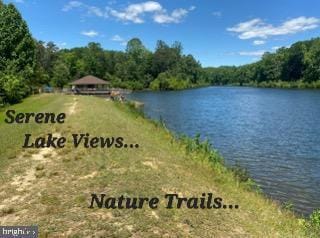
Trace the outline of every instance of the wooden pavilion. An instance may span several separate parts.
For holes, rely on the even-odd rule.
[[[110,93],[110,82],[103,80],[91,75],[89,75],[75,81],[69,84],[72,86],[72,91],[74,94],[91,95],[109,95]]]

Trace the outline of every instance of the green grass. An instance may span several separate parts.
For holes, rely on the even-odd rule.
[[[65,104],[71,99],[60,96],[54,95],[43,95],[39,96],[33,96],[26,99],[21,103],[10,107],[11,108],[1,108],[0,113],[0,143],[1,141],[0,152],[1,157],[0,160],[0,170],[9,159],[13,159],[18,155],[24,140],[24,133],[31,133],[35,135],[48,131],[48,132],[52,131],[52,125],[38,124],[33,123],[27,124],[7,124],[4,122],[6,110],[11,109],[16,110],[16,112],[63,112],[66,107]]]
[[[216,152],[212,151],[209,145],[196,140],[176,139],[158,123],[148,121],[129,107],[94,97],[79,97],[56,95],[43,95],[30,98],[21,104],[14,106],[16,110],[25,112],[30,111],[67,112],[66,124],[55,126],[39,126],[32,123],[21,127],[3,124],[3,115],[1,115],[0,133],[1,139],[1,168],[2,172],[0,196],[0,224],[13,225],[22,225],[38,224],[42,237],[50,236],[61,237],[80,237],[96,235],[102,237],[261,237],[307,237],[304,220],[298,219],[291,212],[281,208],[274,202],[265,198],[259,193],[250,190],[247,182],[242,183],[234,175],[245,176],[242,172],[235,172],[225,168]],[[236,210],[201,210],[175,209],[169,210],[162,207],[153,211],[147,208],[140,210],[125,210],[87,209],[92,192],[99,193],[106,193],[110,196],[156,196],[161,197],[170,192],[174,192],[187,196],[199,196],[203,193],[211,192],[216,196],[222,197],[227,204],[239,204],[240,208]],[[26,131],[41,135],[54,131],[70,138],[72,133],[88,133],[94,136],[114,137],[123,136],[126,142],[140,145],[139,149],[74,149],[70,141],[64,149],[43,152],[35,151],[22,151],[18,142]],[[68,115],[70,104],[76,104],[74,114]],[[13,135],[13,139],[6,139],[8,134]],[[18,201],[18,205],[11,209],[12,205]]]

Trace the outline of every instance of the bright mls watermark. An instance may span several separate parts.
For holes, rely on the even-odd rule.
[[[0,237],[3,238],[18,238],[16,237],[23,238],[38,238],[38,227],[36,226],[0,226]]]

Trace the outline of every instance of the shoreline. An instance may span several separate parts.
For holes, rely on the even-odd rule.
[[[51,234],[60,235],[72,226],[76,226],[72,217],[81,215],[81,228],[95,230],[103,224],[119,224],[122,229],[129,225],[134,227],[130,234],[149,235],[148,227],[153,230],[157,227],[159,234],[176,234],[194,236],[200,236],[206,229],[208,236],[223,236],[228,234],[243,235],[258,237],[274,237],[276,233],[284,238],[293,234],[297,237],[305,237],[304,219],[300,219],[291,212],[282,208],[275,202],[263,196],[259,192],[251,190],[253,183],[251,179],[242,183],[237,174],[224,167],[222,157],[213,150],[207,142],[200,141],[196,138],[192,139],[185,137],[178,138],[162,124],[142,117],[140,112],[125,104],[108,101],[100,98],[84,96],[44,95],[26,99],[23,103],[14,106],[17,111],[41,111],[45,109],[51,112],[67,111],[72,102],[76,101],[77,105],[64,124],[40,128],[33,123],[23,125],[17,130],[9,125],[0,124],[0,137],[10,130],[13,141],[17,141],[28,128],[38,128],[35,134],[43,134],[43,129],[52,130],[64,135],[82,131],[97,135],[103,131],[108,134],[125,136],[129,142],[139,142],[140,148],[129,152],[114,149],[109,152],[100,149],[90,150],[84,148],[77,150],[72,149],[72,144],[67,143],[65,148],[52,152],[50,156],[39,150],[22,151],[17,143],[7,142],[0,149],[5,151],[4,158],[8,158],[4,168],[2,188],[11,188],[11,193],[0,196],[7,204],[0,204],[7,210],[2,210],[0,218],[8,224],[25,223],[39,224],[40,233],[48,232]],[[158,196],[162,194],[177,194],[182,197],[192,197],[208,191],[225,200],[227,204],[239,204],[239,209],[220,209],[208,211],[200,209],[166,209],[162,206],[150,215],[150,209],[142,209],[135,213],[111,209],[110,214],[105,210],[89,209],[84,205],[92,192],[105,192],[112,197],[123,194],[129,197],[144,196],[142,197]],[[14,196],[23,201],[31,190],[37,195],[27,203],[21,202],[21,206],[11,209],[10,202]],[[24,189],[24,193],[14,190],[11,181],[23,181],[31,178],[33,183],[27,182],[20,185],[20,189]],[[101,218],[93,225],[86,222],[92,216]],[[55,222],[56,231],[50,230],[49,215]],[[227,233],[221,225],[215,223],[221,221],[229,228]],[[180,229],[180,224],[187,218],[188,222]],[[16,173],[14,169],[18,163],[20,170]],[[48,207],[45,213],[41,211],[42,206]],[[107,230],[114,231],[108,226]],[[99,118],[95,115],[99,111]],[[62,213],[67,215],[61,217]]]
[[[175,109],[195,108],[192,100],[198,95],[212,95],[221,101],[217,95],[224,92],[232,98],[232,92],[241,92],[241,87],[233,87],[225,90],[223,85],[221,89],[212,87],[202,90],[175,94],[174,92],[161,94],[146,93],[133,95],[132,98],[143,101],[147,104],[145,112],[149,120],[151,117],[159,123],[163,123],[161,115],[165,118],[167,124],[175,136],[181,133],[185,133],[193,136],[200,132],[204,139],[209,138],[219,149],[226,157],[226,161],[230,168],[239,162],[246,165],[249,170],[250,167],[250,173],[259,183],[266,192],[266,196],[278,202],[280,206],[289,207],[291,210],[294,204],[295,211],[299,216],[308,217],[312,212],[318,208],[317,190],[313,191],[308,189],[308,185],[303,183],[303,181],[295,182],[295,178],[304,176],[306,179],[313,176],[304,170],[294,170],[299,172],[292,172],[286,173],[287,170],[283,170],[286,176],[282,179],[277,169],[262,169],[257,164],[265,163],[266,165],[270,164],[268,158],[278,158],[274,155],[279,156],[279,160],[278,164],[287,163],[282,161],[287,161],[288,166],[294,168],[295,164],[299,163],[298,158],[292,154],[289,156],[284,155],[285,153],[280,151],[296,150],[287,146],[282,148],[274,147],[274,151],[265,151],[265,148],[276,143],[270,143],[262,139],[271,135],[277,134],[277,130],[269,130],[271,134],[262,134],[256,133],[252,136],[261,139],[260,143],[256,143],[253,149],[250,145],[244,147],[241,142],[238,143],[233,140],[235,136],[224,136],[224,129],[221,133],[220,128],[226,125],[233,126],[237,121],[225,123],[219,119],[215,122],[221,126],[214,126],[207,117],[197,118],[201,125],[207,125],[209,136],[204,127],[203,130],[189,120],[196,115],[200,115],[204,110],[208,116],[211,108],[218,108],[221,104],[221,107],[229,108],[227,104],[208,103],[208,100],[215,100],[210,97],[206,99],[206,107],[194,111],[191,114],[181,115],[174,113]],[[273,93],[281,95],[288,95],[295,98],[301,98],[300,95],[312,95],[319,96],[318,91],[291,91],[285,91],[270,90],[243,88],[245,96],[254,92],[259,95],[261,90],[266,97],[270,96],[274,97]],[[309,158],[310,154],[316,158],[317,154],[309,152],[307,143],[302,140],[299,148],[304,152],[300,158]],[[307,188],[304,193],[293,193],[291,188],[297,187],[301,189]],[[287,181],[289,186],[286,189],[276,183],[283,180]],[[273,127],[272,122],[260,124],[266,128]],[[220,110],[215,109],[211,118],[216,118]],[[228,141],[233,141],[237,147],[239,151],[235,152],[231,148],[236,148]],[[270,107],[266,106],[262,113],[269,113]],[[310,138],[314,138],[316,131],[308,133]],[[266,175],[260,171],[268,171],[270,178],[266,178]],[[247,129],[239,124],[239,132]],[[287,107],[282,96],[281,97],[283,103],[282,106]],[[244,135],[243,136],[244,141],[251,140]],[[250,127],[256,128],[255,124],[249,123]],[[204,98],[200,96],[195,99],[199,101]],[[179,123],[175,122],[175,117],[179,117]],[[250,161],[258,160],[258,163],[253,162],[250,164]],[[297,143],[294,139],[288,142]],[[289,134],[287,137],[291,138],[293,134]],[[314,148],[314,143],[308,146]],[[313,159],[313,164],[318,164]],[[160,108],[158,101],[162,103]],[[169,104],[172,99],[173,105]],[[303,159],[299,162],[305,163]],[[170,100],[165,100],[168,96]],[[293,118],[288,118],[289,122]],[[298,123],[297,128],[301,128]],[[308,128],[302,127],[307,131]],[[228,101],[229,97],[225,100]],[[266,120],[269,121],[270,117]],[[273,162],[277,165],[276,161]],[[296,103],[295,105],[301,105]]]
[[[270,196],[262,191],[259,186],[255,181],[250,175],[246,169],[241,166],[237,164],[229,166],[224,163],[224,158],[219,152],[219,151],[212,147],[208,140],[208,139],[202,141],[199,139],[202,135],[196,136],[193,138],[184,134],[178,133],[172,130],[168,129],[163,121],[159,120],[153,119],[145,115],[145,114],[141,108],[135,106],[135,101],[130,100],[126,103],[128,107],[133,109],[134,113],[146,120],[162,128],[170,134],[174,140],[183,145],[188,146],[188,143],[199,143],[199,148],[203,145],[209,150],[209,154],[211,153],[220,158],[216,161],[211,161],[210,165],[214,167],[216,166],[220,166],[231,174],[237,181],[245,186],[251,192],[257,193],[266,199],[271,200],[277,204],[281,208],[289,207],[290,212],[293,212],[297,218],[306,218],[311,214],[304,214],[296,211],[289,206],[293,205],[288,200],[288,203],[284,203]],[[204,153],[201,149],[195,149],[196,153]]]
[[[131,94],[132,93],[141,92],[171,92],[180,91],[197,89],[201,88],[214,87],[234,87],[247,88],[245,87],[252,88],[271,89],[283,89],[302,90],[320,90],[320,86],[312,87],[307,86],[303,87],[299,87],[295,85],[292,85],[288,87],[274,86],[276,87],[268,86],[263,86],[253,83],[251,84],[246,84],[242,85],[236,84],[228,84],[222,85],[216,84],[210,85],[212,84],[207,85],[203,85],[196,87],[192,87],[183,89],[169,90],[153,90],[149,88],[138,90],[132,90]],[[277,83],[275,82],[270,82],[273,83]]]

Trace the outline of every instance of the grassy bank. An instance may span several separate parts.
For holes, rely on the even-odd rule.
[[[297,219],[291,212],[281,209],[275,203],[248,189],[248,185],[237,180],[232,172],[226,169],[219,163],[220,157],[205,145],[195,140],[177,140],[162,127],[143,118],[126,106],[94,97],[80,97],[56,95],[43,95],[30,98],[13,108],[20,112],[67,112],[66,124],[58,125],[37,125],[33,123],[25,125],[5,125],[3,111],[0,117],[1,158],[0,225],[25,225],[38,224],[42,237],[82,237],[86,236],[107,237],[309,237],[302,221]],[[167,193],[177,193],[184,196],[199,196],[203,193],[211,192],[216,196],[223,197],[225,204],[238,204],[240,209],[166,209],[162,206],[155,210],[147,208],[140,210],[126,210],[88,209],[90,194],[95,192],[117,197],[121,195],[130,196],[162,197]],[[122,136],[128,144],[139,144],[139,148],[115,149],[94,149],[74,148],[70,141],[64,149],[40,149],[21,150],[23,134],[28,132],[37,135],[52,133],[70,138],[72,133],[88,133],[94,136],[115,137]]]

